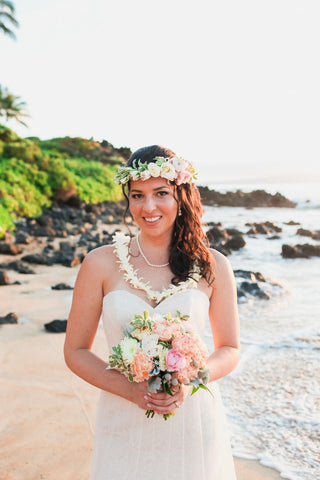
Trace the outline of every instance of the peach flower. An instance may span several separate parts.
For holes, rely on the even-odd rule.
[[[188,385],[191,381],[197,378],[198,370],[199,369],[190,363],[186,363],[188,364],[182,369],[175,373],[174,376],[179,382],[179,383]]]
[[[158,335],[159,336],[159,340],[165,341],[169,341],[171,340],[173,335],[176,335],[180,333],[180,325],[171,321],[164,319],[159,320],[157,319],[153,325],[152,328],[152,332]]]
[[[184,355],[191,358],[196,362],[197,362],[200,368],[204,368],[206,364],[206,361],[208,357],[208,352],[205,346],[202,342],[200,338],[195,335],[176,335],[173,340],[171,347],[179,351]]]
[[[149,355],[140,350],[134,356],[133,361],[130,368],[135,382],[141,382],[149,379],[149,373],[153,367],[153,362]]]

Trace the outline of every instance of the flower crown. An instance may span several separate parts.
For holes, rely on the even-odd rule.
[[[186,183],[190,183],[197,179],[197,172],[194,165],[189,161],[185,160],[180,157],[167,158],[158,156],[153,159],[154,161],[150,163],[142,163],[141,160],[134,160],[131,167],[124,164],[118,168],[117,172],[114,178],[117,184],[125,184],[132,180],[132,181],[139,180],[147,180],[152,177],[161,177],[174,182],[177,186]]]

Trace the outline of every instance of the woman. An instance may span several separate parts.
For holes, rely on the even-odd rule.
[[[172,396],[162,391],[150,392],[146,381],[138,383],[131,382],[119,371],[109,368],[107,362],[93,354],[91,349],[101,314],[109,348],[121,342],[123,326],[137,314],[146,310],[162,314],[179,311],[190,316],[191,325],[202,337],[209,317],[215,348],[208,361],[210,383],[224,376],[235,368],[239,358],[239,333],[235,285],[232,271],[226,258],[218,252],[207,248],[201,224],[202,208],[199,193],[193,181],[197,175],[192,164],[176,157],[172,151],[159,146],[141,148],[131,156],[126,167],[120,167],[115,180],[122,184],[130,211],[139,229],[138,236],[118,239],[114,245],[97,248],[89,253],[82,264],[74,289],[73,301],[68,323],[65,346],[65,361],[73,372],[101,390],[97,416],[91,475],[91,480],[156,480],[168,477],[178,480],[234,480],[235,475],[223,410],[217,384],[208,385],[214,396],[202,390],[190,397],[190,386],[181,385],[174,388]],[[146,409],[159,413],[151,419],[145,416]],[[175,415],[164,421],[162,416],[175,411]]]

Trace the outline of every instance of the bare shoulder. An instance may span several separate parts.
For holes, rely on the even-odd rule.
[[[229,261],[226,257],[218,251],[214,249],[210,248],[209,250],[211,254],[213,261],[213,270],[215,277],[216,280],[229,278],[233,278],[233,271]]]
[[[100,247],[99,247],[92,250],[86,255],[85,260],[87,262],[94,263],[98,263],[102,261],[110,261],[114,256],[114,246],[112,245],[105,245]]]
[[[113,272],[117,262],[116,259],[113,245],[104,245],[104,246],[96,248],[88,253],[84,259],[82,263],[81,270],[86,271],[86,273],[90,275],[92,274],[100,278],[104,278]]]

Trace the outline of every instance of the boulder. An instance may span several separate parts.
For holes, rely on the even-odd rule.
[[[49,256],[42,253],[43,254],[31,254],[23,256],[21,259],[22,260],[28,263],[34,264],[45,265],[51,265],[54,263],[50,257]]]
[[[215,242],[216,242],[222,239],[226,239],[230,237],[229,236],[226,230],[222,230],[216,226],[210,228],[206,233],[210,243],[212,241]]]
[[[15,313],[12,312],[3,317],[0,317],[0,324],[18,324],[18,315]]]
[[[302,244],[303,245],[297,244],[299,245],[292,246],[285,244],[283,245],[282,246],[282,251],[281,253],[284,258],[309,258],[313,256],[320,256],[320,245]]]
[[[300,225],[300,223],[298,222],[296,222],[292,220],[291,220],[287,222],[284,222],[285,225],[294,226]]]
[[[243,281],[238,284],[237,289],[239,294],[239,290],[240,292],[240,296],[242,296],[246,294],[247,293],[258,298],[263,299],[269,299],[271,298],[269,294],[264,291],[260,286],[258,282],[251,282]]]
[[[60,283],[58,284],[57,284],[53,286],[51,286],[51,289],[54,290],[73,290],[73,286],[72,288],[71,286],[64,283]]]
[[[301,228],[299,228],[296,233],[296,235],[304,236],[309,237],[315,240],[320,240],[320,230],[309,230]]]
[[[242,248],[246,245],[246,242],[245,241],[241,235],[235,235],[230,239],[226,241],[222,246],[228,250],[238,250]]]
[[[0,242],[0,254],[9,255],[16,255],[20,254],[23,250],[21,246],[16,244],[4,242]]]
[[[44,328],[48,331],[54,333],[61,333],[66,332],[67,322],[67,320],[54,320],[50,322],[45,324],[44,323]]]
[[[35,273],[34,270],[33,270],[26,265],[25,266],[21,260],[15,260],[17,261],[8,262],[10,263],[0,265],[2,268],[9,269],[16,271],[23,274],[33,274]]]
[[[4,271],[0,270],[0,286],[7,285],[11,284],[10,283],[8,274]]]
[[[261,282],[266,282],[266,280],[262,273],[258,272],[248,271],[249,270],[236,269],[238,270],[234,270],[234,273],[235,277],[239,277],[243,278],[248,279],[254,282],[260,281]]]
[[[27,233],[20,231],[16,233],[15,242],[17,244],[30,244],[32,241],[32,239]]]

